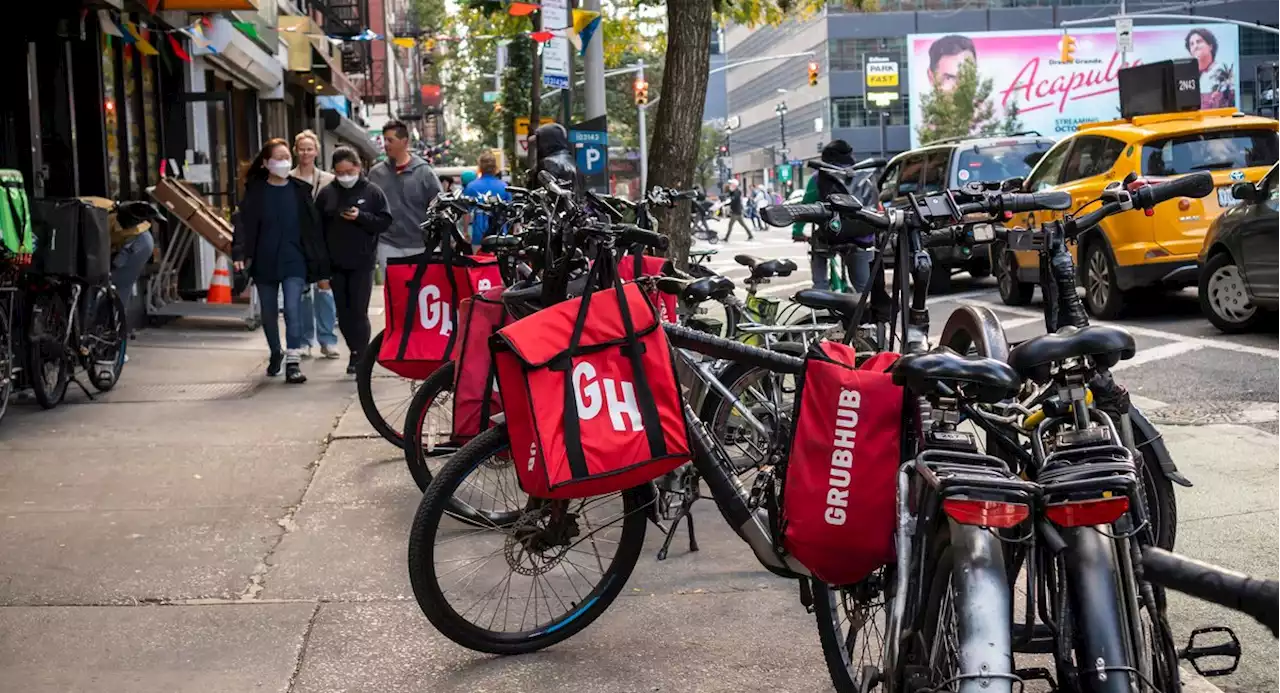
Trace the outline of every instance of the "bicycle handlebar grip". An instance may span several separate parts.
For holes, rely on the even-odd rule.
[[[798,375],[803,372],[805,363],[804,359],[748,345],[741,342],[726,339],[686,327],[667,323],[662,326],[673,345],[715,358],[728,360],[764,369],[774,373],[793,374]]]
[[[568,193],[560,184],[557,178],[548,171],[544,170],[538,173],[538,180],[547,190],[556,195],[565,197]]]
[[[1139,189],[1134,194],[1136,204],[1144,208],[1149,208],[1176,197],[1202,198],[1210,194],[1214,188],[1214,182],[1211,174],[1205,171],[1190,174]]]
[[[522,242],[519,236],[510,235],[500,236],[487,236],[482,239],[481,243],[481,247],[486,249],[509,248],[520,247]]]
[[[1006,193],[1001,195],[1001,202],[1005,212],[1030,212],[1044,210],[1069,210],[1073,201],[1069,192],[1039,192],[1037,193]]]
[[[951,245],[957,242],[961,234],[954,229],[945,229],[926,234],[922,234],[922,246],[926,248]]]
[[[638,244],[661,251],[665,251],[669,244],[669,239],[665,236],[661,234],[634,226],[624,226],[621,236],[621,241],[626,245]]]
[[[806,204],[793,204],[771,205],[760,211],[762,219],[768,224],[775,227],[783,227],[790,226],[796,223],[825,223],[833,217],[833,213],[824,205],[820,203],[808,203]]]
[[[1149,546],[1142,552],[1143,575],[1152,582],[1250,615],[1277,635],[1280,612],[1280,586],[1277,581],[1254,578]]]

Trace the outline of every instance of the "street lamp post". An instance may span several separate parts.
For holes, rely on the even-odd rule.
[[[784,165],[787,161],[788,153],[786,141],[785,116],[788,111],[787,105],[784,100],[775,107],[775,112],[779,119],[781,142],[780,155]],[[791,180],[789,175],[788,180]]]

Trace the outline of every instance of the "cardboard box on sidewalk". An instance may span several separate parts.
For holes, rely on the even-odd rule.
[[[161,203],[185,225],[210,242],[221,253],[230,255],[233,235],[233,226],[218,213],[206,204],[199,193],[184,182],[170,178],[164,178],[150,190],[151,196]]]

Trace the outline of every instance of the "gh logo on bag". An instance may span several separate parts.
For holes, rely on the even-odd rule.
[[[626,381],[616,381],[611,378],[597,378],[596,369],[589,363],[583,362],[574,367],[572,375],[577,410],[580,418],[585,421],[593,420],[601,413],[602,409],[607,408],[613,430],[620,432],[630,431],[637,432],[644,429],[635,394],[634,383]]]
[[[492,283],[488,278],[483,278],[478,280],[476,288],[477,292],[489,291],[492,287]]]
[[[453,329],[449,302],[441,300],[441,291],[436,285],[427,284],[422,286],[418,296],[420,322],[424,330],[435,330],[442,335],[450,335]]]
[[[859,390],[843,389],[839,393],[829,473],[829,488],[827,492],[824,519],[830,525],[840,526],[846,523],[851,473],[861,398]]]

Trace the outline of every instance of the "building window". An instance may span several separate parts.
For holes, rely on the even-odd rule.
[[[841,39],[829,43],[830,71],[862,71],[866,54],[885,54],[897,57],[900,65],[905,65],[905,38],[875,38]]]
[[[1252,28],[1240,28],[1240,55],[1245,56],[1276,56],[1279,49],[1280,38],[1276,34]],[[1269,24],[1267,26],[1276,27]]]
[[[880,109],[872,104],[867,104],[864,97],[860,96],[832,98],[832,119],[834,128],[878,127]],[[908,125],[909,99],[903,96],[889,107],[886,125]]]

